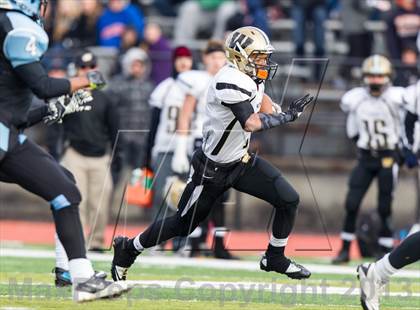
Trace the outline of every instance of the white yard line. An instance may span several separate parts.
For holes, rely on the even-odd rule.
[[[195,258],[188,258],[161,256],[141,256],[137,259],[137,263],[144,265],[164,267],[196,267],[205,268],[242,270],[255,271],[259,270],[259,263],[250,261],[234,261],[217,259]],[[55,252],[51,250],[16,249],[8,248],[0,248],[0,257],[48,258],[55,258]],[[305,267],[309,269],[313,274],[323,274],[356,275],[356,268],[348,266],[339,266],[320,264],[305,264]],[[395,277],[412,278],[420,279],[420,270],[401,270],[396,273]],[[111,262],[112,258],[112,254],[106,254],[88,253],[88,257],[94,261]]]

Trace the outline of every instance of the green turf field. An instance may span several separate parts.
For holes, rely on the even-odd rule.
[[[164,309],[227,309],[333,309],[359,309],[358,284],[354,275],[314,274],[310,279],[303,282],[294,281],[277,274],[258,271],[236,270],[187,267],[143,266],[137,263],[130,271],[129,276],[130,280],[155,281],[151,283],[139,283],[127,295],[115,300],[109,300],[77,305],[72,302],[70,289],[56,289],[53,285],[53,277],[50,272],[55,263],[51,258],[22,258],[1,256],[0,261],[0,309]],[[381,309],[420,309],[420,297],[384,296]],[[420,293],[420,278],[394,278],[389,287],[390,292]],[[326,287],[343,288],[343,294],[328,294],[322,289]],[[94,262],[95,269],[109,271],[110,264],[106,262]],[[297,288],[296,283],[308,286],[305,294]],[[243,283],[254,283],[249,287],[231,285],[238,282]],[[175,287],[166,287],[158,283],[175,283]],[[298,262],[309,261],[314,264],[315,259],[308,260],[302,259]],[[417,269],[420,265],[413,265],[409,269]],[[263,290],[263,283],[271,286]],[[191,289],[192,284],[198,285]]]

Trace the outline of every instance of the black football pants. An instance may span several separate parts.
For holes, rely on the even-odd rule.
[[[50,203],[55,223],[58,236],[66,251],[69,259],[86,257],[84,238],[79,216],[78,205],[82,199],[76,186],[74,178],[70,171],[59,165],[54,158],[40,147],[21,134],[19,134],[19,141],[16,140],[7,151],[0,162],[0,181],[17,184],[30,192],[35,194],[41,197]]]
[[[230,165],[221,165],[211,161],[199,150],[194,153],[192,161],[192,170],[189,181],[181,197],[177,213],[172,216],[157,221],[151,224],[140,236],[140,242],[144,248],[149,248],[176,236],[187,236],[209,215],[216,200],[227,190],[232,187],[235,189],[266,201],[272,205],[276,210],[273,222],[272,231],[274,237],[281,239],[287,238],[292,230],[299,200],[298,194],[281,174],[279,170],[260,157],[252,155],[246,163],[241,161]]]
[[[394,154],[391,152],[375,157],[366,153],[362,153],[359,158],[358,163],[351,173],[349,184],[349,190],[346,197],[345,205],[346,213],[343,232],[347,233],[354,234],[356,227],[356,222],[361,203],[363,198],[374,178],[377,178],[378,184],[378,212],[382,226],[379,235],[381,237],[388,238],[392,237],[392,230],[390,226],[391,210],[391,205],[393,196],[394,184],[396,181],[398,168],[394,162]]]
[[[400,269],[412,263],[416,262],[420,260],[420,231],[409,236],[405,239],[403,241],[400,245],[391,252],[389,256],[389,260],[392,266],[397,269]]]

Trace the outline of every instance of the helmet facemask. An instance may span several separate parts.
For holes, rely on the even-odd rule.
[[[270,59],[272,54],[271,52],[254,50],[248,57],[247,62],[245,69],[251,77],[257,84],[261,83],[266,80],[270,80],[274,78],[278,67],[278,64],[274,62]],[[257,63],[260,55],[266,55],[265,64],[261,64]],[[257,60],[257,62],[254,61]]]
[[[368,86],[369,89],[372,94],[379,94],[383,92],[386,87],[390,84],[390,80],[389,76],[385,75],[384,75],[366,74],[363,79],[364,83]],[[375,78],[382,77],[382,82],[372,82],[371,79],[377,77]]]

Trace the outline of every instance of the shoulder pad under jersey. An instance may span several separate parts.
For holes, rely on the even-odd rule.
[[[174,81],[173,77],[168,77],[168,78],[159,83],[153,91],[150,96],[149,101],[149,105],[155,107],[160,108],[160,110],[163,106],[163,101],[165,96],[167,96],[169,89]]]
[[[340,106],[343,111],[347,113],[353,111],[363,99],[363,98],[368,97],[367,94],[368,96],[367,90],[363,87],[356,87],[346,92],[343,96],[341,100]]]
[[[387,89],[383,94],[384,98],[386,98],[387,102],[391,102],[393,104],[401,106],[403,103],[403,99],[405,88],[403,87],[391,86],[387,88]]]
[[[181,73],[178,77],[176,81],[180,87],[185,93],[193,96],[197,98],[201,96],[204,93],[208,86],[211,78],[209,74],[205,71],[197,70],[192,70]]]
[[[3,52],[5,56],[10,62],[14,68],[22,65],[39,61],[48,48],[48,44],[49,40],[47,35],[43,29],[36,23],[28,17],[18,12],[8,12],[7,15],[13,27],[13,29],[7,33],[3,43]]]
[[[215,77],[214,85],[215,89],[216,98],[223,102],[228,104],[232,104],[245,101],[248,101],[255,97],[257,90],[257,85],[250,77],[236,69],[231,67],[225,67],[221,69]]]

